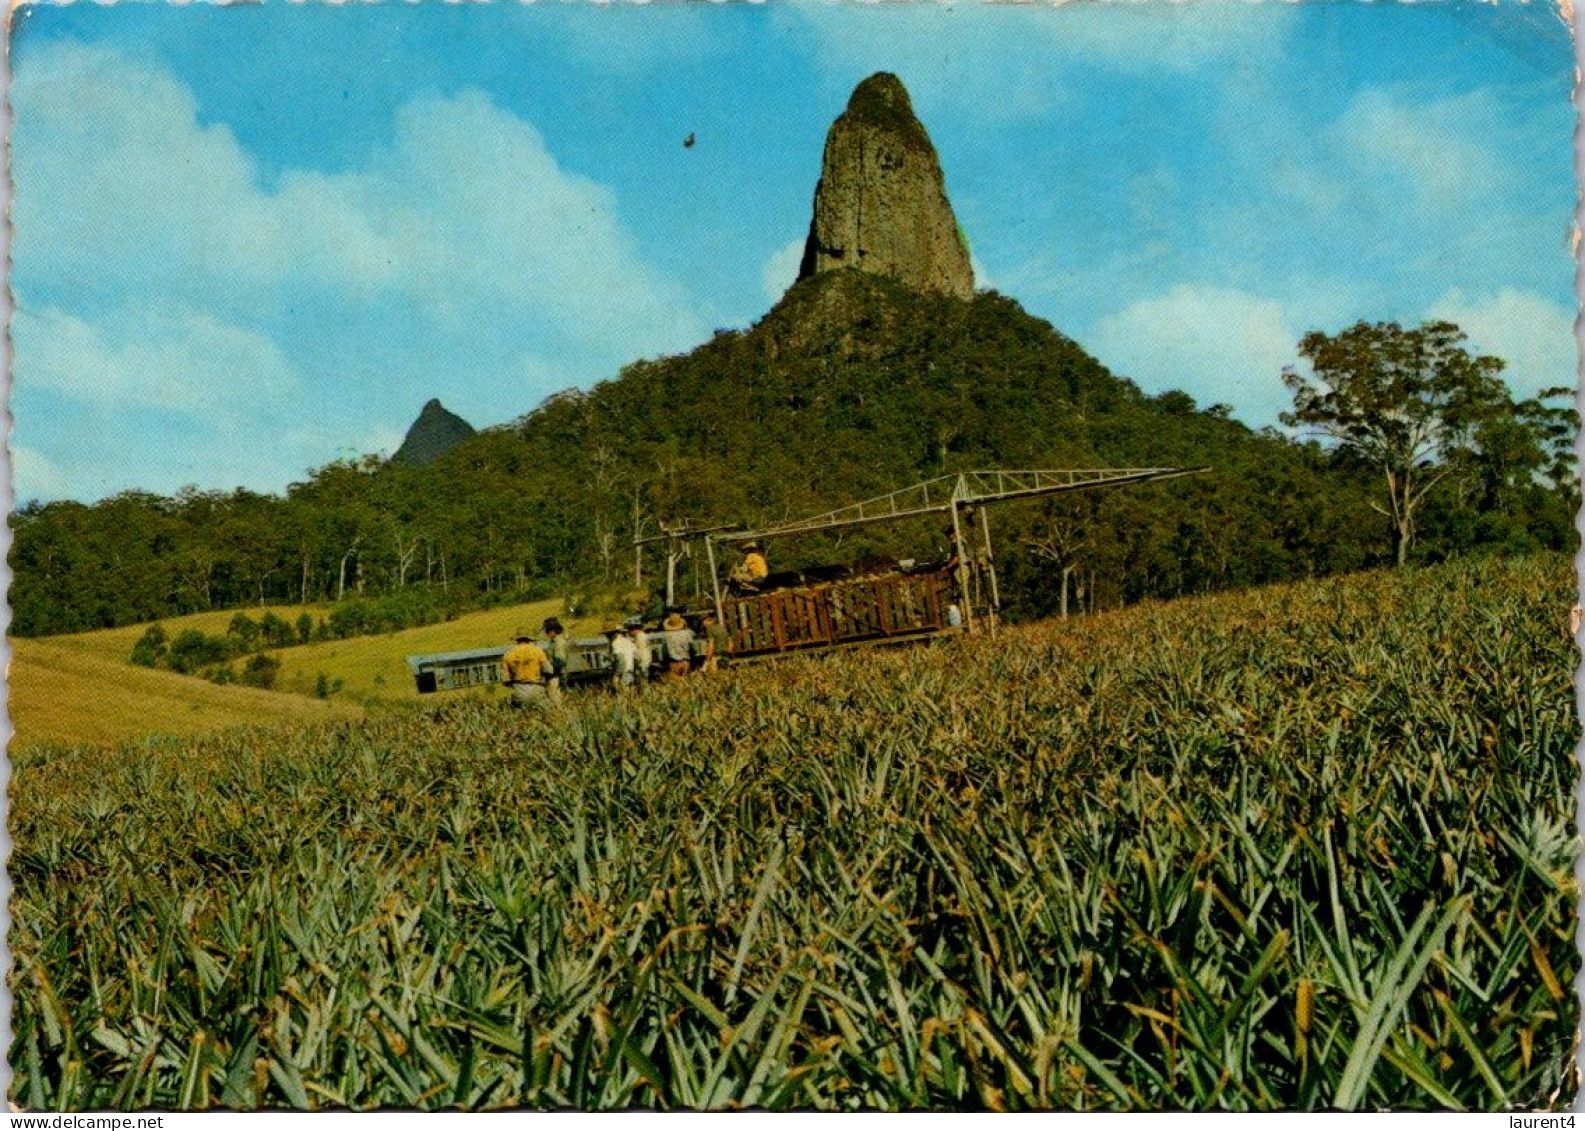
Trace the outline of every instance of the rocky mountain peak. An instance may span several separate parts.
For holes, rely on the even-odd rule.
[[[845,110],[828,132],[799,279],[847,266],[888,276],[913,289],[944,292],[962,298],[973,297],[974,281],[968,251],[945,192],[941,166],[927,132],[914,114],[906,88],[896,76],[882,71],[865,79],[855,89]]]
[[[444,407],[438,398],[431,398],[423,407],[419,415],[407,432],[402,444],[391,458],[391,462],[413,466],[426,466],[458,443],[475,433],[475,429],[467,422]]]

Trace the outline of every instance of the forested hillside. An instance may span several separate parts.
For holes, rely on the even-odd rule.
[[[819,511],[958,469],[1209,464],[1209,473],[1166,483],[1009,506],[994,515],[1005,601],[1014,616],[1054,611],[1064,571],[1081,608],[1349,570],[1389,559],[1388,522],[1372,508],[1380,473],[1351,456],[1250,428],[1177,392],[1150,398],[1009,298],[984,291],[969,301],[908,290],[885,278],[842,269],[803,280],[753,329],[721,333],[687,356],[638,362],[590,390],[559,393],[511,425],[481,430],[422,468],[369,458],[322,467],[282,496],[190,490],[170,498],[128,492],[96,504],[28,504],[13,515],[13,633],[29,635],[112,626],[209,608],[371,596],[454,609],[585,586],[633,584],[632,536],[655,532],[659,520],[762,523]],[[1542,452],[1520,448],[1471,456],[1426,502],[1414,556],[1430,561],[1467,551],[1573,547],[1571,497],[1542,476]],[[773,563],[882,550],[928,553],[939,533],[921,525],[889,545],[863,539],[771,547]]]

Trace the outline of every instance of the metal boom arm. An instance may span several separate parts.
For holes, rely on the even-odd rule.
[[[1209,470],[1204,466],[1184,469],[1170,467],[1042,470],[979,470],[946,475],[809,518],[762,529],[705,534],[717,616],[723,616],[722,592],[714,552],[717,540],[746,540],[805,534],[927,515],[950,513],[952,544],[965,627],[974,632],[977,626],[970,590],[971,577],[965,535],[965,509],[979,505],[983,548],[979,566],[990,587],[987,624],[994,631],[999,618],[1000,597],[992,555],[987,512],[983,504],[1054,495],[1085,489],[1165,480]]]
[[[936,478],[816,516],[773,527],[731,533],[733,541],[800,534],[948,512],[958,507],[1044,496],[1089,488],[1158,481],[1205,471],[1209,468],[1157,468],[1121,469],[997,470],[968,471]]]

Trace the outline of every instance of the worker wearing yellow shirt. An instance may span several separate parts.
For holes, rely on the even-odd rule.
[[[548,704],[547,682],[552,670],[552,662],[544,650],[534,643],[525,629],[518,629],[515,635],[516,644],[501,657],[503,680],[511,687],[514,704],[545,708]]]
[[[740,592],[758,592],[760,585],[768,574],[768,562],[758,542],[749,542],[742,546],[743,558],[731,572],[728,578]]]

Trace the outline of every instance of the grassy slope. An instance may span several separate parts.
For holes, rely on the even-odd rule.
[[[19,746],[45,741],[104,744],[153,735],[190,736],[232,727],[265,723],[297,724],[356,713],[356,706],[237,686],[220,686],[201,679],[132,667],[122,653],[53,640],[12,640],[13,656],[10,668],[8,707]]]
[[[127,658],[146,625],[35,639],[12,639],[9,708],[18,747],[44,742],[105,744],[157,735],[190,736],[242,725],[301,722],[358,714],[361,708],[417,700],[405,655],[504,644],[518,625],[537,626],[557,609],[557,601],[544,601],[471,613],[450,622],[383,635],[306,645],[273,651],[282,664],[275,692],[214,684],[202,679],[134,667]],[[235,611],[194,614],[161,622],[170,636],[190,628],[213,634],[223,633]],[[329,705],[312,697],[318,674],[342,682],[342,691]],[[570,620],[574,635],[597,629],[595,620]],[[301,608],[283,606],[272,611],[294,622]],[[248,609],[256,620],[266,610]]]
[[[222,635],[237,612],[243,612],[257,622],[269,611],[292,624],[304,610],[319,620],[328,614],[330,606],[276,606],[209,611],[165,619],[159,622],[171,639],[184,630],[193,629],[212,635]],[[83,633],[63,634],[29,639],[66,645],[83,650],[101,653],[111,658],[125,660],[136,642],[148,628],[148,624],[141,623]],[[13,648],[19,642],[13,637]]]

